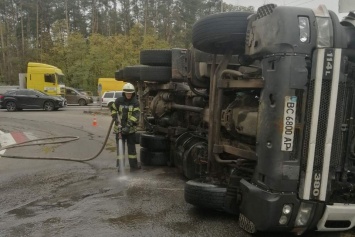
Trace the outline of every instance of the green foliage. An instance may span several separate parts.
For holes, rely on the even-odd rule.
[[[18,73],[26,71],[26,66],[29,61],[46,63],[59,67],[65,75],[65,81],[66,85],[96,92],[98,77],[114,77],[115,71],[129,65],[139,64],[139,52],[143,49],[168,48],[190,48],[192,25],[199,19],[207,15],[216,13],[221,10],[221,0],[215,0],[78,0],[1,0],[0,5],[0,55],[0,84],[18,84]],[[223,11],[253,11],[252,7],[235,6],[223,3]]]
[[[73,33],[66,37],[62,34],[53,32],[54,35],[61,35],[64,37],[57,37],[50,52],[41,54],[42,59],[46,62],[61,68],[65,76],[65,81],[66,85],[77,88],[81,88],[92,91],[96,91],[98,78],[103,77],[114,77],[114,72],[119,69],[129,65],[139,64],[139,54],[141,49],[164,48],[170,48],[169,43],[163,40],[159,40],[157,35],[149,34],[143,35],[141,25],[135,25],[127,35],[104,36],[100,34],[93,34],[86,38],[81,33]]]

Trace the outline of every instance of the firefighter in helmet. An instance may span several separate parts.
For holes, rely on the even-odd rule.
[[[139,103],[135,95],[135,90],[134,86],[130,83],[126,83],[123,87],[123,96],[117,98],[110,108],[111,112],[111,115],[115,122],[114,127],[114,132],[116,135],[116,140],[121,134],[123,143],[123,152],[117,152],[117,164],[115,164],[120,172],[120,159],[124,159],[125,149],[125,145],[127,142],[129,163],[131,170],[141,169],[138,164],[135,143],[135,135],[140,114]],[[118,145],[116,149],[119,149]],[[117,116],[119,116],[119,120]]]

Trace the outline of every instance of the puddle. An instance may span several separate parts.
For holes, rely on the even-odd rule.
[[[137,225],[142,224],[142,222],[150,220],[151,218],[145,214],[141,212],[135,212],[137,213],[132,213],[122,216],[115,218],[111,218],[107,220],[112,224],[118,225],[123,224],[127,226],[133,226]]]
[[[112,152],[116,152],[116,147],[107,147],[106,145],[105,150]]]

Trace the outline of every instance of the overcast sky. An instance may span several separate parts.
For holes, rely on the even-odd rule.
[[[313,9],[318,7],[321,3],[322,4],[326,5],[327,9],[335,12],[341,20],[341,19],[348,14],[343,13],[339,14],[338,9],[338,0],[246,0],[223,0],[223,2],[230,4],[236,5],[249,6],[254,6],[255,8],[256,9],[264,4],[273,3],[277,4],[279,6],[285,5],[286,6],[292,6],[305,7]]]

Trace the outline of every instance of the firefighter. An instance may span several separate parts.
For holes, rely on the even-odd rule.
[[[125,149],[125,145],[127,142],[129,163],[131,170],[136,170],[141,168],[138,164],[135,143],[135,135],[140,114],[139,103],[135,95],[135,90],[134,86],[130,83],[126,83],[123,87],[123,96],[117,98],[110,108],[112,117],[115,121],[114,128],[114,132],[116,135],[116,139],[118,139],[118,136],[122,136],[123,148],[124,148],[122,153],[117,152],[117,163],[116,165],[119,172],[120,170],[120,159],[124,159]],[[116,149],[119,149],[118,145]],[[119,116],[119,120],[117,116]]]

